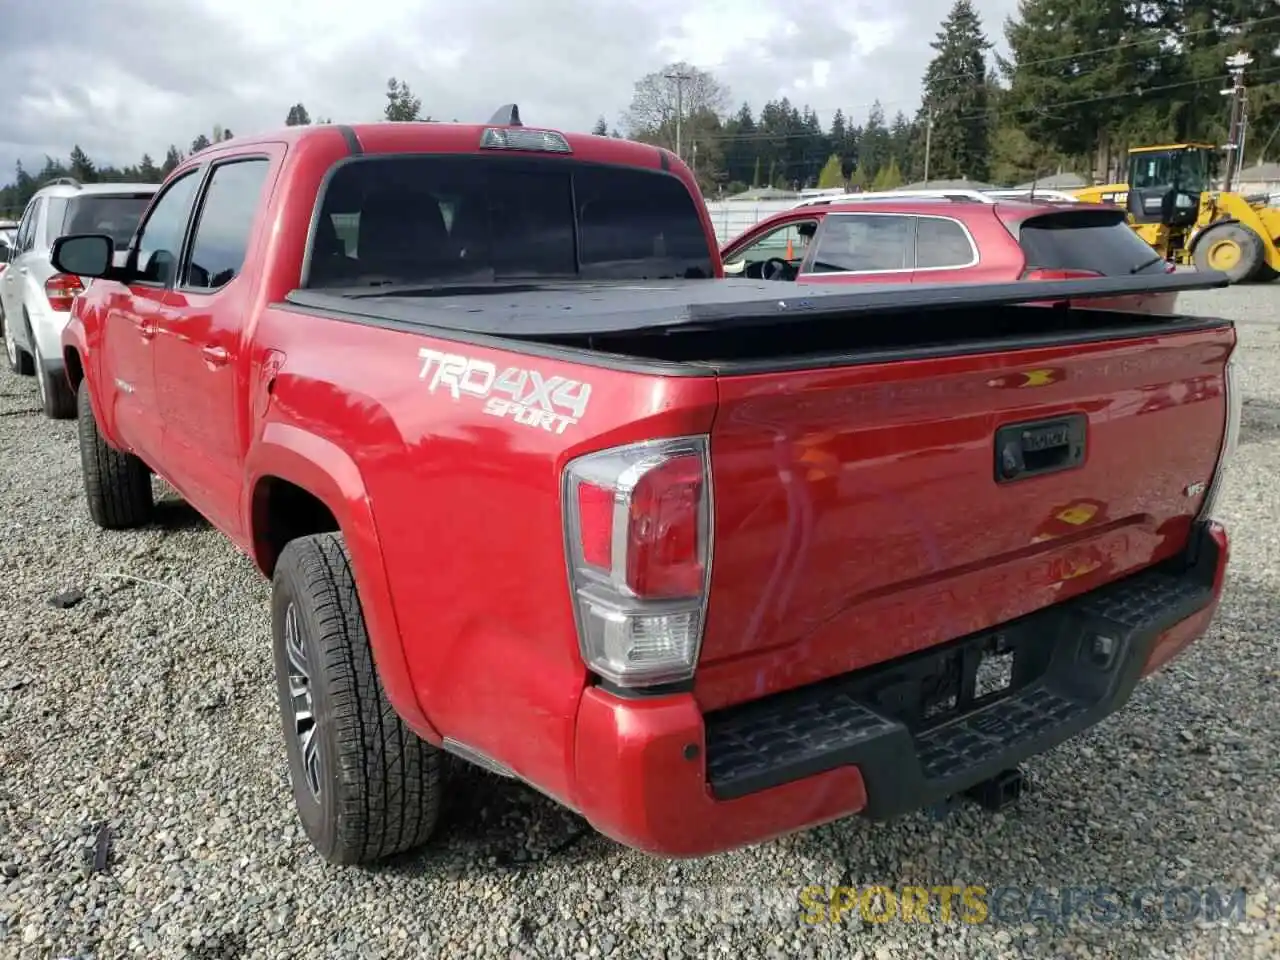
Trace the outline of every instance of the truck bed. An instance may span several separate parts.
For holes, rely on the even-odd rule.
[[[816,350],[917,348],[998,335],[1074,335],[1119,325],[1188,324],[1184,318],[1125,314],[1107,320],[1092,311],[1069,310],[1061,317],[1004,308],[1069,299],[1077,303],[1138,293],[1171,293],[1226,286],[1226,278],[1218,274],[1179,273],[1156,277],[1149,275],[989,284],[866,284],[852,289],[823,284],[786,284],[744,279],[686,280],[646,283],[540,283],[438,288],[355,288],[344,291],[292,291],[285,299],[290,306],[345,319],[448,338],[495,338],[568,347],[676,362],[746,361]],[[803,332],[796,344],[782,344],[772,337],[739,339],[750,328]],[[909,322],[871,326],[869,318],[907,314]],[[732,329],[732,343],[723,339],[727,329]]]

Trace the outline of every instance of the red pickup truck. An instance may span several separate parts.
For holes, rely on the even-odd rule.
[[[1137,682],[1206,631],[1222,589],[1229,539],[1211,516],[1240,416],[1229,321],[1083,309],[1088,298],[1225,285],[1221,276],[1185,274],[992,284],[837,287],[725,279],[708,216],[686,165],[656,146],[520,126],[514,110],[487,125],[412,123],[314,126],[212,146],[173,171],[117,267],[109,237],[63,237],[52,255],[61,271],[93,278],[64,334],[65,366],[77,396],[85,489],[92,520],[109,529],[148,522],[153,473],[165,479],[272,578],[271,620],[280,710],[298,814],[315,847],[332,862],[369,862],[425,842],[436,823],[445,751],[536,787],[620,842],[664,856],[708,855],[856,813],[885,818],[986,786],[1009,787],[1016,766],[1122,707]]]

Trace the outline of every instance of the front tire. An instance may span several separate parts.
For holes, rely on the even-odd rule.
[[[1251,230],[1237,223],[1220,223],[1207,229],[1196,242],[1193,254],[1193,260],[1197,271],[1216,271],[1224,273],[1232,285],[1248,281],[1265,262],[1261,238]]]
[[[90,515],[95,524],[105,529],[119,529],[140,526],[150,519],[154,503],[150,471],[137,456],[117,450],[109,445],[99,431],[91,405],[87,380],[82,380],[77,396],[78,418],[78,435],[86,499]]]
[[[442,779],[441,752],[415,735],[393,711],[378,680],[346,545],[341,535],[328,533],[294,539],[283,550],[273,574],[272,633],[279,703],[295,805],[305,833],[322,857],[335,864],[369,864],[419,846],[430,838],[438,818]]]

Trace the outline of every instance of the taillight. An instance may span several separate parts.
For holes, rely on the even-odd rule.
[[[84,292],[84,287],[79,277],[71,274],[57,273],[50,277],[45,283],[45,294],[51,309],[61,312],[70,311],[75,297]]]
[[[1021,280],[1063,280],[1093,278],[1104,276],[1099,272],[1081,269],[1064,269],[1028,268],[1022,275]]]
[[[620,687],[648,686],[688,679],[693,673],[700,647],[710,571],[711,499],[707,438],[691,437],[631,444],[580,457],[565,467],[563,504],[570,582],[583,658],[589,669]]]

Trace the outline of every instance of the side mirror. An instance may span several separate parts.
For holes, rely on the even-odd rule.
[[[11,247],[6,243],[0,240],[0,264],[7,264],[11,262],[12,256],[12,252]]]
[[[54,267],[62,273],[95,278],[105,277],[111,272],[114,252],[114,241],[106,235],[71,235],[58,238],[53,245],[50,258]]]

